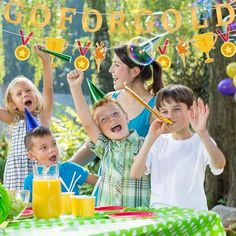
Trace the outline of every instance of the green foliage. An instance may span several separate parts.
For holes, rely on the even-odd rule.
[[[1,41],[0,48],[0,53],[1,57],[0,64],[0,86],[3,82],[3,81],[5,74],[5,66],[4,62],[5,58],[4,53],[4,44],[2,43],[3,41],[3,31],[1,30],[0,35],[0,43]],[[0,28],[2,29],[3,28],[2,24],[3,8],[2,6],[0,9]]]
[[[5,135],[2,135],[0,139],[0,183],[4,182],[3,181],[3,175],[6,162],[6,160],[8,153],[8,143]]]
[[[54,134],[57,139],[60,149],[61,153],[61,160],[64,161],[68,160],[74,153],[87,137],[85,131],[80,122],[75,111],[71,108],[62,104],[55,103],[54,111],[56,112],[55,115],[52,120],[52,130]]]

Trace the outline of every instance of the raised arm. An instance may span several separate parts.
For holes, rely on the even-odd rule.
[[[165,123],[160,123],[160,121],[156,120],[150,125],[149,131],[144,141],[144,143],[138,153],[134,159],[131,169],[131,177],[135,179],[141,178],[144,174],[146,170],[146,163],[148,155],[149,152],[153,144],[158,137],[163,133],[165,133],[166,125]]]
[[[35,51],[38,55],[42,62],[43,68],[43,90],[42,94],[43,100],[43,105],[42,109],[40,113],[40,118],[41,124],[46,125],[44,126],[50,127],[51,120],[53,108],[53,75],[52,70],[50,64],[50,56],[46,53],[42,52],[40,49],[45,47],[41,45],[34,45],[34,49]]]
[[[88,134],[88,135],[95,144],[97,141],[98,136],[101,131],[100,130],[93,119],[89,110],[89,108],[82,91],[82,84],[84,76],[83,72],[77,69],[76,69],[67,74],[67,80],[69,84],[71,92],[73,98],[76,111],[82,124],[86,130]]]
[[[13,117],[5,108],[1,107],[0,107],[0,120],[8,124],[11,124],[13,121]]]
[[[211,163],[213,164],[215,168],[220,169],[224,168],[226,162],[223,154],[210,137],[210,136],[206,128],[208,116],[209,114],[209,109],[207,105],[206,106],[202,100],[203,99],[198,98],[197,102],[194,101],[193,105],[189,111],[189,116],[190,122],[193,128],[199,136],[204,144],[208,152],[211,159]]]

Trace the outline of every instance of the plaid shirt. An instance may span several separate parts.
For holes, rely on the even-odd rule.
[[[101,158],[101,181],[99,186],[98,199],[98,206],[113,205],[119,205],[128,207],[149,206],[150,198],[150,180],[149,176],[144,176],[138,180],[132,179],[130,175],[130,171],[133,161],[133,159],[137,154],[143,143],[144,139],[137,134],[135,130],[124,140],[111,140],[106,137],[102,134],[99,135],[96,145],[91,142],[89,146],[94,153]]]
[[[8,189],[23,189],[24,184],[24,180],[27,175],[33,171],[32,168],[35,163],[35,161],[31,160],[28,158],[26,149],[24,143],[24,138],[26,134],[25,120],[20,120],[20,121],[13,124],[12,128],[11,147],[9,157],[8,155],[7,160],[4,172],[4,186]],[[38,116],[37,119],[39,120]]]

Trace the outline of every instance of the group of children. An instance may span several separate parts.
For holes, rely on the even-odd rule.
[[[199,209],[207,209],[207,203],[204,188],[204,182],[206,166],[209,165],[213,174],[221,174],[226,163],[224,156],[208,133],[206,128],[209,109],[201,99],[194,101],[193,94],[190,89],[182,85],[170,85],[160,90],[156,96],[156,107],[162,115],[170,119],[174,124],[166,124],[157,119],[151,124],[148,134],[145,138],[141,137],[133,130],[128,130],[128,118],[127,114],[117,101],[110,98],[104,98],[96,103],[91,114],[82,91],[82,84],[84,77],[83,72],[77,69],[68,73],[67,78],[77,113],[91,140],[89,147],[101,160],[101,174],[97,202],[99,206],[110,205],[121,205],[129,207],[148,206],[154,207],[165,206],[175,206]],[[49,166],[59,162],[59,154],[56,140],[49,129],[52,114],[53,92],[52,74],[48,55],[40,51],[41,46],[37,45],[34,49],[42,60],[44,69],[43,100],[34,84],[22,76],[16,78],[10,83],[6,92],[6,108],[0,108],[0,120],[9,124],[13,124],[11,149],[4,172],[4,185],[9,189],[28,189],[32,191],[33,176],[32,171],[32,165],[36,163]],[[81,177],[76,184],[81,185],[85,182],[94,185],[99,177],[88,173],[83,167],[71,162],[60,163],[60,177],[68,184],[74,172]],[[25,106],[42,125],[26,133],[24,114]],[[72,190],[79,194],[77,186]],[[66,190],[62,184],[62,192]]]

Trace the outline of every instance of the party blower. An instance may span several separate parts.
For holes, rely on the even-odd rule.
[[[125,89],[140,103],[156,116],[157,116],[157,118],[164,122],[168,124],[173,124],[173,122],[169,119],[163,116],[157,111],[152,108],[142,99],[133,91],[126,85],[126,82],[124,82]]]
[[[52,55],[56,57],[61,59],[62,60],[69,62],[71,62],[72,57],[68,55],[60,53],[47,49],[41,49],[43,48],[39,49],[44,52]]]

